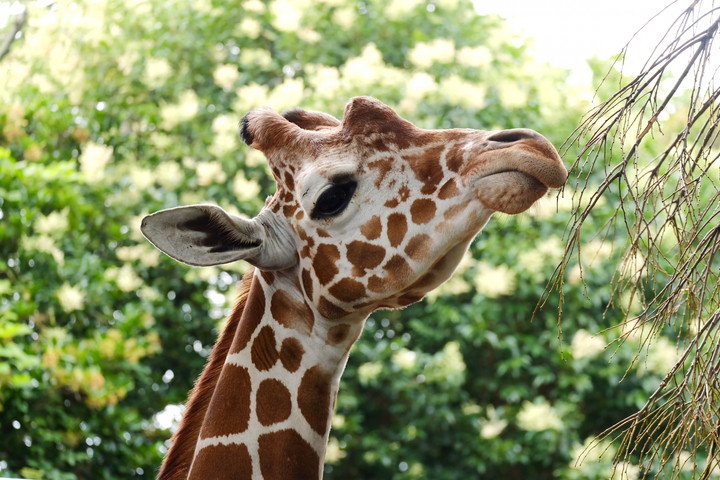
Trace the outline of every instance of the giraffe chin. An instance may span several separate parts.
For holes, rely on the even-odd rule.
[[[508,214],[519,214],[529,209],[533,204],[547,193],[548,187],[532,176],[520,171],[506,171],[489,175],[478,179],[474,184],[476,195],[486,208]]]

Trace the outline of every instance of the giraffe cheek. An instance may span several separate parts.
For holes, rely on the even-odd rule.
[[[435,216],[437,208],[434,201],[429,199],[418,199],[413,202],[410,210],[412,221],[416,224],[425,224],[431,221]]]
[[[430,236],[426,234],[419,234],[412,237],[408,242],[404,250],[406,255],[413,260],[418,261],[428,257],[432,243],[432,240]]]
[[[388,216],[388,239],[390,242],[391,246],[396,247],[401,244],[408,230],[407,221],[405,215],[397,213],[394,213]]]
[[[366,295],[366,290],[363,284],[350,278],[344,278],[328,289],[328,290],[334,297],[343,302],[348,303],[363,299]]]
[[[379,216],[375,215],[367,222],[360,228],[361,233],[369,240],[375,240],[381,236],[382,230],[382,224],[381,220]]]
[[[364,275],[366,270],[372,269],[378,267],[385,257],[386,253],[385,248],[361,241],[353,241],[347,245],[347,259],[353,266],[353,275],[360,277]]]
[[[322,244],[318,246],[314,261],[313,262],[313,268],[315,275],[323,286],[331,281],[339,271],[337,266],[337,262],[340,257],[340,253],[336,246],[328,244]]]

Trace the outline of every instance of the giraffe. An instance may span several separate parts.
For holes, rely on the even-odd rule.
[[[526,210],[550,189],[562,186],[568,174],[553,144],[531,129],[515,129],[493,132],[467,129],[427,130],[418,128],[372,97],[355,97],[347,104],[342,122],[325,113],[295,109],[281,115],[268,108],[252,110],[240,121],[243,142],[265,154],[278,187],[255,218],[243,220],[213,205],[194,205],[163,210],[143,218],[141,230],[150,242],[173,259],[198,267],[244,260],[252,265],[241,281],[238,300],[188,400],[184,417],[160,470],[159,479],[250,479],[257,480],[320,479],[338,387],[351,348],[361,333],[366,318],[375,310],[400,308],[420,300],[425,294],[449,278],[473,239],[495,211],[515,214]]]

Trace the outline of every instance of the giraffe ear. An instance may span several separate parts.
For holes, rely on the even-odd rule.
[[[154,246],[175,260],[194,266],[211,266],[243,260],[264,269],[280,269],[294,263],[294,254],[288,254],[288,249],[277,248],[277,242],[271,241],[265,228],[255,219],[249,220],[230,215],[219,207],[210,205],[194,205],[163,210],[147,216],[142,220],[141,231]]]
[[[341,122],[331,115],[321,112],[304,110],[299,108],[295,108],[287,111],[282,114],[283,117],[305,130],[322,130],[339,126]]]

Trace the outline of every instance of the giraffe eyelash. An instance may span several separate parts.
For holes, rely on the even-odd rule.
[[[347,181],[344,183],[336,183],[332,184],[323,190],[319,196],[311,213],[311,218],[315,220],[332,218],[338,216],[346,209],[352,198],[357,186],[357,182],[353,181]]]

